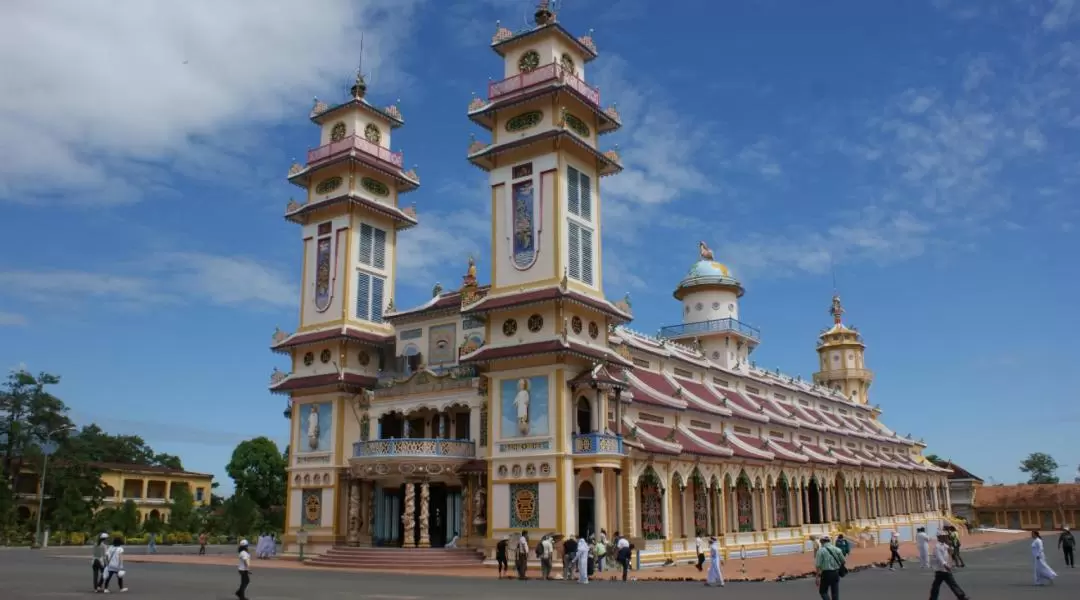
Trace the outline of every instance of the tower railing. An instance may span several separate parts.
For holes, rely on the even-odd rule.
[[[399,439],[385,439],[362,441],[353,444],[353,458],[421,457],[456,458],[470,459],[476,456],[475,441],[434,438],[403,438]]]
[[[692,335],[725,332],[734,332],[755,340],[760,340],[760,330],[731,317],[727,318],[668,326],[661,328],[659,338],[677,338]]]
[[[558,81],[577,92],[591,104],[600,107],[600,90],[589,85],[556,63],[550,63],[532,70],[508,77],[500,81],[490,82],[488,90],[488,99],[491,101],[547,83]]]
[[[403,152],[394,152],[377,144],[360,137],[354,135],[307,151],[307,162],[308,166],[321,161],[355,150],[362,152],[399,168],[403,168],[404,162]]]
[[[624,454],[623,438],[617,435],[595,432],[583,434],[575,434],[573,437],[573,454]]]

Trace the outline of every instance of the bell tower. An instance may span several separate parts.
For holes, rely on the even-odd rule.
[[[854,402],[864,404],[868,403],[868,392],[874,377],[873,372],[865,367],[864,359],[865,347],[860,333],[855,328],[846,326],[842,320],[844,310],[839,295],[834,295],[829,312],[833,317],[834,325],[820,334],[817,346],[820,370],[813,375],[814,383],[839,391]]]

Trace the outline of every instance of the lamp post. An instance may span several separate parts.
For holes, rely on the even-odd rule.
[[[36,527],[35,540],[39,548],[44,546],[41,536],[42,534],[41,524],[43,509],[44,491],[47,473],[47,469],[49,457],[52,452],[51,450],[46,450],[44,459],[42,472],[39,484],[39,503],[36,521]],[[53,436],[59,433],[73,430],[72,426],[68,425],[48,432],[44,439],[47,446],[50,443]]]

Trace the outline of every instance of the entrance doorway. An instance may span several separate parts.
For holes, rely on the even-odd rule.
[[[816,478],[812,478],[807,490],[803,493],[809,494],[808,501],[809,516],[807,514],[808,522],[812,524],[819,524],[823,523],[821,508],[821,499],[820,490]]]
[[[592,422],[592,413],[590,401],[584,397],[580,397],[577,402],[576,410],[578,431],[579,434],[593,433]]]
[[[595,499],[595,493],[593,485],[588,481],[584,481],[579,485],[577,506],[578,510],[577,520],[579,537],[586,537],[594,533],[595,529],[594,517]]]
[[[448,542],[446,529],[449,516],[447,512],[447,488],[445,484],[439,483],[430,483],[429,490],[428,526],[430,545],[434,547],[443,547]],[[420,498],[417,498],[417,506],[420,507]],[[416,485],[418,493],[421,486]]]

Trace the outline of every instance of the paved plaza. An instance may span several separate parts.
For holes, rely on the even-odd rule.
[[[706,588],[699,583],[638,582],[625,584],[600,581],[586,587],[562,582],[529,581],[525,582],[429,576],[357,573],[301,569],[264,569],[253,572],[250,596],[253,600],[408,600],[445,599],[500,600],[550,599],[554,595],[592,600],[627,598],[654,598],[662,594],[678,593],[682,600],[728,596],[748,599],[781,600],[817,597],[811,580],[798,580],[780,583],[732,583],[723,589]],[[975,600],[1033,598],[1061,600],[1077,598],[1080,591],[1080,573],[1063,567],[1059,553],[1051,554],[1051,564],[1060,574],[1055,586],[1038,588],[1032,586],[1028,543],[1017,542],[968,553],[969,566],[958,573],[959,582]],[[74,558],[72,550],[40,552],[19,549],[0,551],[0,576],[4,600],[67,598],[89,595],[90,573],[89,558]],[[238,581],[235,569],[226,566],[130,563],[127,582],[132,596],[165,600],[230,599]],[[871,569],[852,574],[843,581],[842,595],[848,599],[901,600],[925,598],[932,577],[929,572],[913,568],[901,571]],[[944,589],[942,598],[952,597]]]

